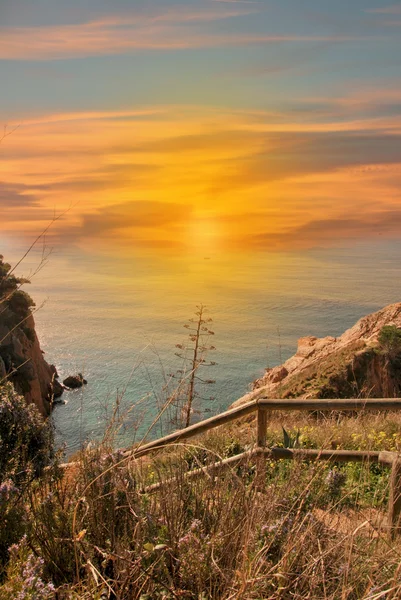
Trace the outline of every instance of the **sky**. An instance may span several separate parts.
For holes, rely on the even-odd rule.
[[[116,248],[120,251],[151,251],[167,253],[298,250],[320,247],[335,247],[373,239],[393,240],[401,237],[401,6],[377,0],[171,0],[0,0],[0,240],[32,240],[56,218],[48,233],[53,244],[79,248]]]

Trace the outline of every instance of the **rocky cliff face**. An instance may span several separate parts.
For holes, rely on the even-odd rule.
[[[18,327],[12,332],[5,326],[0,315],[0,337],[3,341],[0,345],[0,379],[6,378],[12,382],[17,392],[24,396],[28,403],[34,403],[44,418],[50,414],[52,400],[60,395],[59,383],[55,377],[55,369],[47,363],[40,348],[32,315],[29,316],[22,327]]]
[[[401,352],[397,351],[391,355],[380,346],[379,334],[386,325],[401,328],[401,303],[396,303],[360,319],[354,326],[338,338],[330,337],[323,338],[307,337],[299,339],[297,353],[282,365],[267,370],[264,376],[254,383],[254,389],[263,389],[267,396],[288,398],[293,397],[337,398],[354,397],[395,397],[401,394]]]
[[[394,352],[382,347],[379,338],[384,327],[401,328],[401,302],[388,306],[359,320],[353,327],[337,338],[329,336],[324,338],[308,337],[299,338],[297,352],[283,364],[267,370],[264,376],[253,383],[253,391],[237,401],[234,406],[256,398],[262,395],[268,398],[341,398],[364,397],[401,397],[401,347],[394,347]]]
[[[34,403],[45,418],[50,412],[52,400],[61,394],[63,387],[57,382],[55,368],[47,363],[40,348],[39,342],[36,334],[34,320],[30,310],[34,304],[30,297],[24,292],[20,290],[20,286],[24,281],[10,274],[10,265],[4,263],[0,255],[0,382],[7,380],[12,382],[16,390],[23,395],[28,403]]]

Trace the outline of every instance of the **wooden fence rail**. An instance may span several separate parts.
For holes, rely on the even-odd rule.
[[[188,472],[186,476],[190,478],[219,471],[239,463],[246,458],[255,457],[257,468],[257,480],[262,483],[265,478],[266,458],[275,459],[325,460],[339,462],[357,462],[366,461],[379,463],[391,467],[389,504],[388,509],[388,525],[392,536],[401,533],[401,458],[396,452],[381,452],[334,450],[325,449],[317,450],[278,448],[266,448],[268,417],[270,411],[394,411],[401,410],[401,398],[363,399],[272,399],[258,396],[248,402],[205,420],[148,443],[139,445],[125,452],[126,459],[137,459],[181,441],[192,438],[220,426],[237,420],[252,413],[257,412],[256,442],[255,449],[208,466]],[[145,491],[151,493],[157,491],[163,482],[148,487]]]
[[[126,456],[130,455],[137,458],[158,450],[182,440],[189,439],[220,426],[237,420],[254,412],[258,412],[258,446],[264,447],[266,442],[267,419],[269,411],[354,411],[366,410],[371,411],[401,410],[401,399],[329,399],[291,399],[287,400],[277,399],[268,399],[261,397],[190,426],[148,443],[139,445],[130,450],[126,451]]]

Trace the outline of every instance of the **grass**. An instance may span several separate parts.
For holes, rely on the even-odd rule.
[[[152,599],[256,599],[288,600],[292,599],[357,600],[395,599],[400,597],[399,566],[401,562],[401,540],[391,541],[383,525],[387,505],[389,470],[378,465],[309,463],[294,461],[268,462],[264,486],[256,485],[254,461],[250,460],[215,477],[186,478],[187,471],[243,451],[254,443],[255,423],[246,418],[241,423],[220,428],[189,443],[180,443],[154,456],[135,461],[114,452],[109,430],[108,441],[81,453],[77,462],[68,469],[60,469],[55,463],[38,478],[33,478],[20,487],[15,500],[21,509],[20,518],[25,536],[11,552],[0,586],[0,600],[44,598],[141,600]],[[331,447],[379,450],[398,450],[401,443],[401,414],[363,414],[353,417],[333,416],[323,419],[294,413],[281,416],[274,413],[269,422],[268,445],[282,445],[282,424],[290,433],[300,429],[302,446],[312,448]],[[148,485],[165,482],[156,493],[143,493]]]

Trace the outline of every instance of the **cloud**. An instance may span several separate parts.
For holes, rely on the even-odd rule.
[[[22,232],[32,234],[32,230],[36,233],[41,232],[43,224],[47,224],[51,222],[54,216],[54,211],[47,208],[39,208],[25,207],[23,214],[20,207],[18,210],[12,208],[11,207],[1,212],[0,229],[1,233],[5,224],[9,224],[12,231],[17,235]]]
[[[139,201],[132,201],[98,209],[95,213],[83,215],[81,225],[75,230],[75,235],[81,238],[102,236],[106,234],[114,236],[118,231],[121,235],[121,230],[151,229],[177,225],[177,223],[185,221],[191,212],[191,208],[181,204],[169,202]]]
[[[385,87],[376,85],[374,86],[358,86],[358,89],[333,99],[333,103],[348,108],[353,108],[360,110],[366,107],[381,107],[393,104],[401,105],[401,87],[394,85],[393,80],[384,82]],[[326,97],[326,103],[328,100]]]
[[[181,153],[205,151],[211,148],[215,151],[223,150],[229,148],[237,148],[241,150],[249,151],[249,147],[253,142],[257,142],[267,137],[266,133],[254,131],[248,131],[220,129],[220,130],[202,133],[197,133],[189,135],[173,136],[141,144],[140,151],[146,153],[181,154]]]
[[[381,14],[394,15],[401,15],[401,4],[396,4],[394,5],[390,5],[388,6],[371,9],[367,9],[366,12],[371,13]]]
[[[250,244],[253,248],[268,249],[299,248],[312,248],[318,246],[324,246],[337,245],[344,242],[353,242],[363,239],[373,239],[382,237],[391,238],[399,238],[401,225],[401,209],[394,210],[384,210],[365,215],[361,212],[356,214],[345,215],[341,217],[311,220],[299,226],[289,227],[277,233],[273,232],[247,236],[246,243]]]
[[[282,112],[225,110],[221,108],[160,107],[144,119],[132,117],[130,110],[88,114],[88,119],[78,112],[79,128],[72,115],[32,117],[31,124],[20,128],[17,135],[10,136],[4,149],[3,185],[0,194],[0,230],[6,228],[3,223],[13,223],[13,230],[37,230],[40,220],[45,222],[53,215],[74,203],[74,207],[55,228],[58,238],[83,246],[102,241],[144,247],[185,248],[196,235],[200,241],[221,238],[227,247],[304,247],[372,235],[379,225],[384,236],[396,235],[400,182],[401,118],[347,120],[348,111],[353,114],[346,101],[342,104],[320,98],[321,110],[317,115],[312,98],[302,119],[290,108],[282,107]]]
[[[373,9],[368,9],[366,12],[375,14],[383,18],[378,23],[382,25],[388,27],[397,27],[401,26],[401,20],[393,17],[401,17],[401,4],[397,4]],[[391,20],[385,19],[385,17],[391,18]]]
[[[310,44],[301,48],[290,48],[288,53],[281,52],[279,63],[274,55],[270,60],[268,56],[264,58],[263,63],[257,63],[228,73],[224,73],[225,76],[246,77],[261,77],[266,76],[279,75],[285,72],[296,70],[298,74],[302,71],[310,71],[314,69],[312,65],[320,60],[325,48],[330,47],[337,42],[328,42],[324,41]]]
[[[77,121],[101,120],[108,119],[144,119],[167,113],[166,110],[161,108],[145,108],[147,109],[126,110],[102,111],[91,111],[60,113],[51,114],[29,119],[25,119],[20,123],[26,126],[29,125],[36,125]]]
[[[331,131],[313,132],[228,131],[182,136],[146,143],[141,146],[141,152],[159,153],[169,156],[205,152],[212,147],[214,156],[219,155],[220,167],[210,179],[209,193],[243,189],[274,181],[284,180],[309,174],[327,172],[342,168],[366,165],[400,163],[401,132],[388,134],[384,131],[368,131],[342,132]]]
[[[32,228],[32,224],[34,224],[34,230],[38,230],[44,222],[49,222],[53,219],[55,212],[54,207],[44,206],[41,205],[42,195],[40,187],[21,184],[0,182],[0,232],[5,224],[11,224],[16,231],[19,231],[28,224],[28,229]]]
[[[128,162],[123,164],[111,164],[89,170],[91,171],[79,177],[64,178],[60,180],[49,183],[38,185],[35,189],[44,192],[55,192],[60,191],[73,193],[92,192],[110,190],[117,190],[134,184],[137,190],[141,185],[141,181],[145,187],[150,178],[155,176],[161,168],[157,165],[139,164]]]
[[[39,201],[39,196],[32,192],[29,186],[22,184],[8,183],[0,182],[0,221],[4,216],[6,210],[30,206],[37,206]]]
[[[11,60],[52,60],[94,56],[122,54],[138,50],[206,48],[229,46],[258,45],[287,42],[299,42],[306,43],[323,41],[338,42],[352,41],[366,38],[344,35],[304,35],[282,34],[276,35],[244,33],[229,34],[198,30],[193,26],[200,24],[252,14],[256,9],[225,8],[217,10],[192,11],[183,9],[152,15],[140,15],[125,18],[117,17],[109,17],[101,20],[71,25],[10,28],[0,28],[0,59]]]

